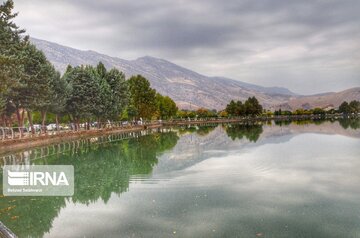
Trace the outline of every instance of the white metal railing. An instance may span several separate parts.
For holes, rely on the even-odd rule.
[[[38,125],[31,127],[0,127],[0,140],[9,140],[27,138],[42,136],[51,135],[56,135],[56,134],[73,132],[110,129],[128,129],[136,127],[142,127],[152,125],[157,125],[161,124],[161,121],[132,121],[130,122],[107,122],[100,125],[96,123],[82,123],[78,125],[71,123],[65,126],[62,125],[57,128],[56,126],[38,126]]]

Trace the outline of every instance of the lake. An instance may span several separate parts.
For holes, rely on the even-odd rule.
[[[360,237],[360,120],[342,120],[337,121],[319,121],[283,122],[248,125],[235,124],[179,127],[132,134],[124,138],[120,136],[94,138],[41,148],[3,155],[1,164],[73,165],[75,172],[75,194],[71,197],[0,197],[0,220],[19,237],[296,237]]]

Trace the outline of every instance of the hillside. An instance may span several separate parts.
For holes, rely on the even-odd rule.
[[[353,88],[339,92],[335,93],[330,93],[315,95],[308,96],[291,99],[289,101],[278,106],[284,109],[288,109],[292,110],[297,108],[301,108],[308,109],[317,107],[330,109],[333,108],[337,108],[343,101],[360,100],[360,87],[355,87],[357,88]]]
[[[329,105],[336,107],[344,100],[360,99],[359,93],[356,88],[337,93],[330,93],[314,96],[304,96],[298,95],[285,88],[279,87],[265,87],[222,77],[208,77],[177,65],[165,60],[147,56],[139,58],[135,60],[126,60],[109,56],[92,51],[83,51],[42,40],[31,38],[31,40],[38,48],[42,50],[51,62],[55,65],[56,69],[63,73],[68,64],[75,66],[85,64],[95,65],[100,61],[104,63],[107,68],[115,67],[124,72],[128,79],[133,75],[140,74],[146,77],[157,91],[174,99],[180,108],[193,109],[203,107],[213,109],[223,109],[228,102],[233,99],[243,101],[252,96],[256,96],[264,107],[270,109],[281,108],[292,109],[300,107],[325,107]]]

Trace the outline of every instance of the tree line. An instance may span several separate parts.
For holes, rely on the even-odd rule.
[[[360,113],[360,102],[355,100],[349,102],[345,101],[339,106],[339,112],[342,113],[346,114],[355,113]]]
[[[224,118],[229,117],[250,116],[255,117],[263,114],[263,108],[255,96],[248,98],[244,103],[241,101],[237,101],[231,100],[229,104],[227,104],[225,109],[220,111],[214,110],[216,109],[211,110],[203,108],[200,108],[196,110],[182,110],[178,111],[177,118],[210,118],[219,117]]]
[[[28,36],[24,36],[25,31],[19,28],[13,21],[17,14],[13,12],[14,4],[12,0],[7,0],[0,7],[0,113],[3,124],[13,126],[12,118],[15,113],[18,127],[24,127],[25,115],[31,128],[33,124],[32,116],[36,113],[40,113],[42,125],[45,126],[47,113],[54,115],[57,125],[62,118],[66,117],[78,127],[80,122],[96,121],[100,125],[109,120],[132,119],[150,119],[159,118],[167,119],[176,115],[177,109],[175,102],[169,97],[161,95],[151,88],[148,80],[140,75],[134,76],[127,80],[124,74],[115,68],[107,70],[103,63],[99,62],[97,66],[68,66],[65,72],[62,76],[47,59],[43,52],[30,43]]]
[[[346,114],[356,113],[360,113],[360,102],[355,100],[354,100],[350,102],[345,101],[341,103],[338,109],[333,108],[329,110],[325,110],[321,108],[317,107],[312,109],[297,109],[293,111],[278,109],[280,110],[275,110],[273,114],[276,116],[283,115],[322,115],[339,113]]]
[[[274,111],[267,110],[262,107],[259,103],[256,97],[250,97],[244,102],[231,100],[229,104],[227,104],[225,109],[220,111],[206,109],[204,108],[200,108],[196,110],[179,110],[176,117],[179,118],[220,118],[234,117],[249,116],[265,116],[269,117],[276,116],[304,115],[321,115],[341,113],[343,114],[360,113],[360,102],[355,100],[351,101],[349,103],[345,101],[340,105],[338,109],[333,108],[329,110],[324,109],[319,107],[311,109],[297,109],[292,111],[279,109]]]
[[[253,97],[249,97],[243,104],[242,101],[237,101],[231,100],[231,101],[226,107],[225,111],[228,115],[233,116],[254,116],[261,115],[263,111],[263,108],[258,101],[254,95]]]

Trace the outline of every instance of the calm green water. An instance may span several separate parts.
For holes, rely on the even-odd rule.
[[[0,220],[20,237],[343,237],[360,237],[360,121],[342,121],[338,122],[296,123],[281,123],[252,126],[234,125],[222,125],[210,127],[195,127],[173,128],[169,130],[117,141],[112,138],[94,138],[69,144],[65,152],[59,153],[63,147],[51,147],[17,153],[2,157],[1,164],[72,164],[75,169],[75,193],[73,197],[0,197]]]

